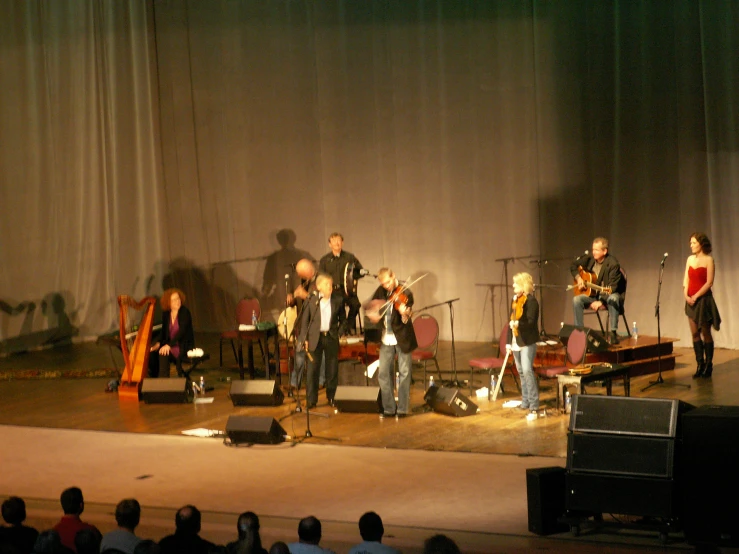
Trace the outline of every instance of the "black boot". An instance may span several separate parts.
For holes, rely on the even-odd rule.
[[[705,367],[705,371],[702,377],[705,378],[711,378],[713,369],[713,364],[712,364],[714,349],[714,342],[704,343],[705,357],[706,364]]]
[[[695,373],[692,377],[694,379],[698,378],[702,376],[705,370],[704,355],[704,344],[701,340],[693,342],[693,346],[697,363],[697,369]]]

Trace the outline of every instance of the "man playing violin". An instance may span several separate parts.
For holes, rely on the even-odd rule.
[[[403,417],[409,414],[410,402],[411,368],[412,368],[411,353],[418,345],[411,318],[412,308],[414,301],[412,292],[408,288],[404,289],[391,269],[385,267],[379,270],[377,277],[380,284],[369,303],[373,305],[380,301],[380,310],[366,310],[367,317],[374,323],[382,322],[383,328],[379,356],[379,369],[378,378],[382,396],[383,412],[380,416],[382,418],[394,416]],[[398,400],[396,405],[394,391],[394,362],[397,353],[399,375]]]
[[[622,272],[618,260],[608,252],[609,243],[607,238],[598,237],[593,240],[592,254],[581,256],[574,260],[570,267],[571,273],[576,282],[576,294],[573,299],[573,306],[575,326],[583,327],[583,313],[585,308],[596,310],[601,309],[604,305],[608,308],[610,328],[609,339],[610,344],[618,344],[619,340],[617,332],[618,318],[623,306],[623,297],[626,290],[626,280]],[[592,283],[599,287],[608,289],[606,291],[600,291],[588,288],[586,280],[583,275]]]
[[[319,270],[332,276],[334,287],[334,293],[342,297],[344,306],[341,312],[340,331],[342,335],[356,333],[356,320],[360,310],[360,303],[356,295],[347,295],[343,286],[345,268],[349,264],[353,264],[353,273],[352,278],[355,280],[360,278],[365,274],[362,265],[352,253],[343,250],[343,236],[339,233],[335,232],[330,235],[328,240],[331,251],[321,258],[319,262]],[[348,315],[345,314],[348,305]]]

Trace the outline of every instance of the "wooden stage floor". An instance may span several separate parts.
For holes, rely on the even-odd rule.
[[[201,341],[212,358],[192,374],[198,376],[202,373],[214,390],[207,394],[215,399],[211,404],[150,404],[119,401],[116,394],[105,392],[106,384],[115,373],[111,355],[106,346],[87,343],[16,355],[0,359],[0,424],[58,428],[164,434],[178,434],[197,427],[224,432],[229,415],[265,416],[275,418],[291,437],[304,437],[307,429],[305,413],[294,413],[295,401],[287,395],[283,404],[275,407],[234,406],[228,396],[232,379],[238,379],[237,367],[218,368],[218,335],[205,335]],[[428,410],[424,400],[423,369],[415,369],[411,398],[414,415],[403,419],[380,420],[377,414],[359,413],[336,413],[327,404],[322,390],[316,411],[329,417],[314,416],[310,418],[311,442],[382,448],[415,449],[482,453],[566,457],[568,417],[556,411],[556,381],[541,381],[542,418],[528,422],[523,411],[501,407],[505,400],[521,399],[510,376],[504,379],[506,391],[495,403],[469,395],[469,388],[460,389],[480,408],[478,415],[455,417]],[[641,397],[676,398],[696,406],[709,404],[736,405],[739,395],[739,352],[719,349],[716,353],[714,374],[711,380],[693,380],[692,350],[676,347],[677,369],[664,372],[664,383],[642,391],[657,375],[645,375],[631,379],[631,395]],[[494,355],[497,349],[493,344],[457,342],[455,346],[458,379],[467,379],[469,358]],[[451,344],[441,342],[438,356],[445,380],[451,378]],[[224,364],[234,363],[230,347],[224,345]],[[588,387],[589,394],[606,394],[603,387]],[[623,386],[615,381],[613,395],[623,395]],[[341,372],[353,372],[350,366],[342,365]]]

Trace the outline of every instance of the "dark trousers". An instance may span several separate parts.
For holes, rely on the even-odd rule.
[[[341,296],[343,301],[342,309],[339,313],[339,323],[346,331],[356,331],[356,323],[357,317],[360,311],[361,303],[357,297],[355,296],[348,297],[344,295],[342,290],[338,289],[332,294],[337,294]],[[348,316],[346,312],[348,306]]]
[[[317,404],[318,397],[319,377],[322,357],[325,356],[326,385],[326,396],[329,401],[333,400],[338,384],[338,361],[339,343],[338,339],[326,334],[321,333],[315,349],[311,351],[312,361],[308,361],[307,379],[306,386],[306,396],[308,404]]]
[[[177,376],[181,376],[185,375],[182,369],[182,361],[170,354],[168,355],[158,355],[158,370],[156,375],[152,374],[151,377],[168,378],[170,377],[170,364],[173,360],[176,365]]]

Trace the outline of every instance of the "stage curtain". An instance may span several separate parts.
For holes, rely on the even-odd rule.
[[[371,273],[389,265],[402,279],[424,277],[413,287],[418,308],[456,300],[428,310],[440,320],[443,338],[461,340],[492,340],[507,319],[506,288],[515,272],[529,271],[540,286],[544,330],[554,335],[561,321],[572,322],[569,265],[597,236],[606,235],[629,276],[626,312],[643,334],[657,335],[655,308],[661,257],[669,251],[661,289],[661,335],[691,343],[683,309],[682,283],[690,233],[701,229],[713,239],[717,264],[715,296],[725,321],[716,344],[736,348],[732,322],[739,305],[730,284],[738,264],[730,254],[739,234],[733,215],[737,194],[737,30],[739,10],[732,1],[458,1],[371,2],[134,0],[127,2],[5,2],[1,11],[0,180],[3,242],[0,297],[9,307],[0,313],[0,333],[14,334],[24,319],[17,306],[65,290],[71,323],[91,335],[109,327],[116,293],[140,294],[175,284],[186,291],[198,330],[217,330],[230,323],[236,301],[243,296],[260,296],[267,317],[275,317],[296,280],[290,265],[305,255],[318,259],[328,251],[327,236],[335,230]],[[370,297],[377,283],[370,275],[357,285],[361,300]]]

